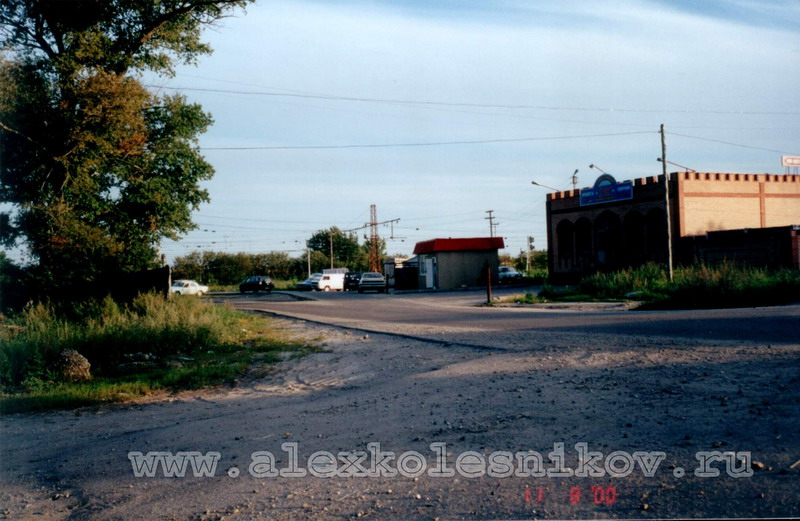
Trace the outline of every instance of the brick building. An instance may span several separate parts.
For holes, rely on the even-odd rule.
[[[651,262],[666,263],[667,256],[666,202],[664,176],[647,177],[619,183],[609,175],[599,177],[594,187],[547,194],[547,225],[550,272],[555,281],[573,281],[584,275],[600,271],[608,271]],[[672,243],[675,262],[691,262],[704,242],[697,239],[709,233],[727,230],[762,229],[800,225],[800,175],[677,172],[670,174],[670,191],[669,206],[672,228]],[[764,244],[765,236],[777,241],[791,241],[793,231],[760,235],[759,243]],[[730,246],[730,237],[736,237],[735,241],[746,241],[754,234],[727,235]],[[716,257],[725,256],[724,248],[716,246]],[[763,246],[767,248],[792,248],[789,246]],[[714,239],[714,244],[722,244],[719,239]],[[756,253],[749,258],[759,258]]]

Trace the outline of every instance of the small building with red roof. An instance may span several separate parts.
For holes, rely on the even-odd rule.
[[[419,289],[453,289],[463,287],[486,286],[487,270],[491,270],[492,282],[497,284],[497,274],[499,266],[498,250],[505,247],[502,237],[479,237],[475,238],[437,238],[417,243],[413,253],[417,256],[419,273]]]

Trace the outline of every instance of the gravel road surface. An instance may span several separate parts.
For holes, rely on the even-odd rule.
[[[412,295],[284,294],[218,297],[240,308],[277,316],[274,325],[324,345],[324,352],[282,362],[270,370],[257,367],[234,387],[158,397],[138,403],[41,414],[14,415],[0,419],[0,518],[31,520],[285,520],[408,519],[419,520],[548,519],[765,518],[800,516],[800,306],[700,312],[639,312],[589,306],[569,309],[481,307],[482,293]],[[164,466],[155,466],[151,476],[136,477],[134,467],[149,456],[152,462],[189,461],[184,477],[164,477]],[[191,455],[216,463],[213,478],[192,474]]]

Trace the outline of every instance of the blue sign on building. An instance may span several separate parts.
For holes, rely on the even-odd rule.
[[[580,205],[585,206],[618,201],[633,199],[633,185],[632,181],[628,181],[617,183],[615,179],[609,175],[604,175],[599,177],[592,188],[585,188],[580,191]]]

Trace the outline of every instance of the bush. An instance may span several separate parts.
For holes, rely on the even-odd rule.
[[[650,263],[636,268],[630,268],[615,272],[597,274],[583,279],[579,287],[580,292],[592,295],[598,298],[622,298],[631,293],[638,293],[646,295],[657,295],[665,292],[669,284],[667,270],[661,265]]]
[[[800,300],[800,271],[787,269],[774,272],[766,269],[741,266],[731,263],[724,263],[714,266],[698,265],[676,269],[673,283],[669,287],[668,298],[665,303],[670,307],[704,308],[715,307],[751,307],[769,305],[785,304]]]
[[[674,271],[673,281],[669,281],[666,269],[658,264],[650,264],[609,273],[602,273],[587,277],[576,287],[555,289],[547,285],[538,293],[538,298],[552,301],[609,300],[635,299],[644,303],[639,309],[693,309],[706,308],[749,307],[786,304],[800,301],[800,270],[792,269],[771,270],[738,265],[730,261],[711,266],[702,264],[678,267]]]
[[[627,269],[611,273],[597,274],[586,278],[580,283],[577,292],[596,298],[607,299],[632,298],[646,302],[645,308],[680,308],[743,307],[784,304],[800,300],[800,271],[787,269],[776,271],[738,265],[730,261],[711,266],[702,264],[678,267],[674,271],[673,281],[669,281],[666,269],[661,265],[649,264],[633,269]]]
[[[263,335],[253,336],[253,322],[257,318],[200,299],[188,298],[166,299],[156,294],[139,295],[128,307],[109,299],[85,303],[65,311],[49,304],[30,305],[14,320],[4,320],[0,332],[0,389],[7,391],[35,390],[64,379],[57,370],[61,352],[71,348],[90,360],[93,376],[120,376],[145,366],[165,367],[177,356],[190,357],[209,352],[230,352],[239,349],[246,342],[255,347],[275,340]]]

